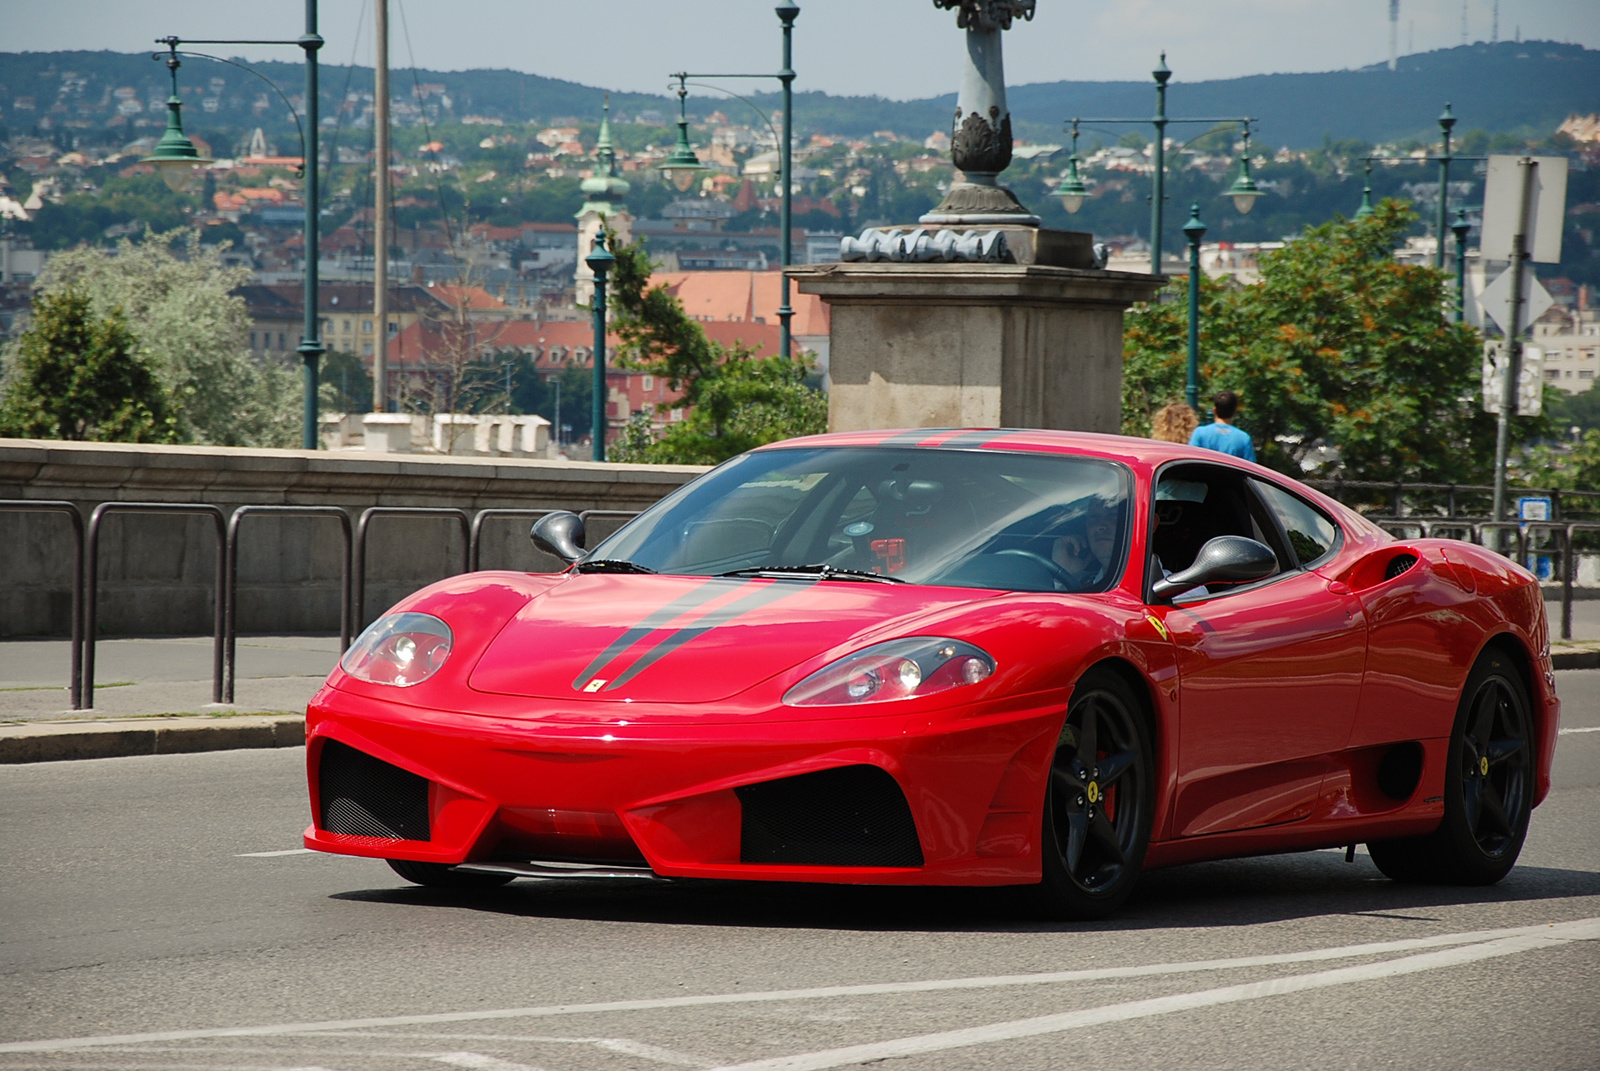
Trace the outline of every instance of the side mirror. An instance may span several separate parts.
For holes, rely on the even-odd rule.
[[[1204,545],[1190,567],[1153,583],[1152,590],[1157,597],[1170,597],[1213,582],[1245,582],[1263,579],[1274,574],[1279,569],[1274,551],[1263,543],[1243,536],[1226,535],[1213,538]]]
[[[541,517],[532,527],[530,537],[537,548],[570,563],[583,556],[586,539],[584,522],[577,514],[566,511],[557,511]]]

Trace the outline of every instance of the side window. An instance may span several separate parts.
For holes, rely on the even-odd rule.
[[[1338,545],[1340,536],[1338,526],[1319,510],[1292,494],[1264,481],[1252,479],[1252,483],[1282,526],[1301,567],[1310,567],[1331,553]]]

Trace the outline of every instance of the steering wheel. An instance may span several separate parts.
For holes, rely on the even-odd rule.
[[[1018,548],[1009,548],[997,552],[995,557],[1010,556],[1027,559],[1045,568],[1055,582],[1060,585],[1062,590],[1071,591],[1079,586],[1076,578],[1062,566],[1052,559],[1029,550]]]

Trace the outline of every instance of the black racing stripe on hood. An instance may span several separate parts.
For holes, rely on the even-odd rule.
[[[629,648],[652,633],[666,627],[687,612],[727,593],[734,582],[709,580],[652,613],[637,625],[627,630],[604,649],[573,681],[572,687],[579,691],[610,662]]]
[[[621,674],[607,685],[604,690],[611,691],[624,685],[650,666],[673,651],[745,614],[807,589],[810,585],[779,581],[765,585],[760,589],[706,615],[692,626],[674,632],[643,653]]]

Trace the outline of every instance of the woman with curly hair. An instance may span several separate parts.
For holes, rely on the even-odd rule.
[[[1151,422],[1151,438],[1162,441],[1187,444],[1198,423],[1198,419],[1193,410],[1186,403],[1175,402],[1165,406],[1152,415]]]

